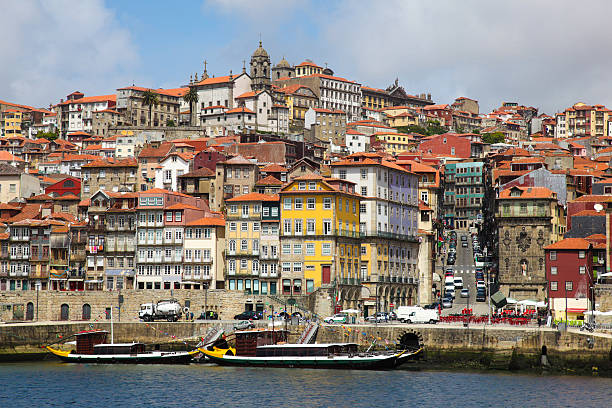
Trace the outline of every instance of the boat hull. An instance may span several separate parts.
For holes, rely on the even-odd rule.
[[[141,353],[133,355],[129,354],[105,355],[93,355],[79,354],[46,347],[50,352],[64,362],[73,363],[114,364],[186,364],[190,363],[192,359],[198,352],[197,350],[186,352],[155,352]]]
[[[301,368],[347,369],[387,370],[396,368],[403,363],[417,355],[421,351],[411,352],[407,351],[384,355],[362,356],[357,355],[353,356],[348,356],[296,357],[256,357],[225,355],[221,355],[218,350],[212,352],[205,349],[198,349],[213,362],[220,365],[233,366],[270,367]]]

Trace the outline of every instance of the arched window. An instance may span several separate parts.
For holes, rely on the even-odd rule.
[[[90,320],[91,318],[91,306],[88,304],[84,304],[82,307],[82,320]]]
[[[62,304],[61,307],[60,320],[65,320],[65,321],[69,320],[69,305],[67,304]]]
[[[64,181],[64,188],[69,188],[74,187],[74,181],[70,179],[68,179]]]

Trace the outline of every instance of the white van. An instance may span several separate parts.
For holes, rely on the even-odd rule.
[[[463,289],[463,281],[462,277],[455,277],[454,280],[454,284],[455,288]]]
[[[454,285],[454,276],[446,276],[445,279],[444,284],[445,282],[445,286]]]
[[[406,323],[429,323],[434,324],[438,322],[439,318],[438,311],[434,309],[427,309],[419,308],[412,311],[409,315],[407,319],[405,319]]]
[[[395,311],[397,318],[398,321],[403,322],[407,320],[412,312],[416,311],[414,310],[422,309],[421,307],[417,306],[399,306]]]

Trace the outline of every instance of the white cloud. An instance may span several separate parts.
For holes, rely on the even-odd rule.
[[[114,93],[116,84],[122,84],[130,81],[123,73],[139,61],[128,31],[119,26],[113,13],[105,7],[101,0],[72,1],[68,0],[24,0],[4,2],[0,22],[0,53],[3,57],[0,66],[0,99],[37,106],[45,106],[78,89],[88,95]]]
[[[612,2],[600,1],[571,2],[567,1],[516,1],[506,2],[465,0],[426,2],[390,0],[381,3],[369,3],[360,7],[351,0],[337,5],[336,12],[321,27],[336,57],[334,64],[337,72],[350,72],[351,76],[382,87],[398,75],[408,91],[422,92],[430,91],[439,102],[449,102],[459,95],[477,98],[486,109],[498,106],[504,100],[516,100],[522,103],[538,106],[549,112],[563,108],[579,100],[589,103],[612,103],[612,86],[607,79],[607,68],[612,62],[612,54],[607,51],[612,40],[612,32],[609,28],[609,17],[612,11]]]

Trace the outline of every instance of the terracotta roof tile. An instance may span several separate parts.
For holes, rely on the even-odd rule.
[[[228,202],[232,202],[255,201],[264,201],[268,202],[279,201],[279,195],[270,195],[253,192],[249,193],[226,200]]]
[[[544,247],[545,250],[569,250],[573,249],[584,250],[588,249],[592,244],[584,238],[566,238],[562,240]]]
[[[225,219],[222,217],[204,217],[197,220],[190,222],[185,225],[189,226],[214,226],[225,227]]]
[[[271,175],[268,175],[268,176],[257,181],[255,185],[275,185],[282,186],[284,182],[282,182]]]

